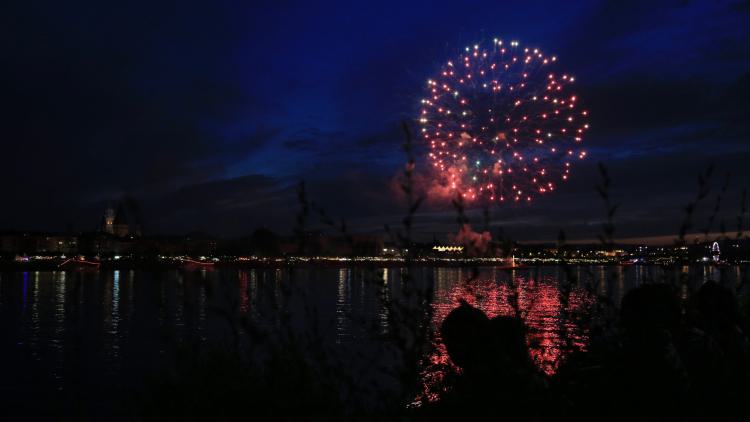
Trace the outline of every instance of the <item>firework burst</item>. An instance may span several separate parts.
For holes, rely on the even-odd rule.
[[[456,58],[445,63],[437,76],[427,81],[426,94],[421,101],[419,121],[421,138],[429,145],[428,156],[438,184],[469,201],[492,203],[531,201],[535,196],[554,191],[558,183],[569,178],[573,160],[585,158],[586,153],[580,146],[588,127],[588,111],[580,106],[578,98],[571,90],[576,78],[569,74],[555,72],[557,57],[544,55],[538,48],[522,48],[517,41],[505,42],[496,38],[489,47],[478,45],[468,47]]]

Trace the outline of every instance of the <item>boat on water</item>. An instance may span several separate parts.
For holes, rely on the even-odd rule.
[[[58,265],[58,268],[70,269],[79,268],[97,268],[97,269],[101,266],[101,262],[97,259],[90,260],[83,256],[79,256],[74,258],[68,258]]]
[[[206,260],[197,260],[190,258],[181,258],[182,263],[183,267],[188,268],[211,268],[215,266],[215,262]]]

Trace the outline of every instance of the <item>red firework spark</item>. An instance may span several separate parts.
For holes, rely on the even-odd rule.
[[[557,182],[569,179],[572,160],[585,158],[586,153],[581,147],[584,133],[588,130],[588,111],[580,106],[578,97],[570,91],[576,77],[565,73],[554,73],[557,57],[544,55],[538,48],[521,48],[515,40],[507,43],[495,38],[488,49],[478,45],[467,47],[459,57],[444,64],[438,76],[427,81],[426,97],[422,99],[419,119],[421,135],[430,148],[428,156],[441,186],[446,187],[470,201],[496,202],[513,201],[531,201],[535,195],[555,191]]]

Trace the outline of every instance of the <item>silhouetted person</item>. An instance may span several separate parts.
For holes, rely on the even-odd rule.
[[[461,372],[448,395],[436,405],[442,418],[451,415],[466,417],[476,417],[493,413],[499,416],[538,414],[540,407],[530,406],[529,403],[541,401],[546,396],[543,390],[544,384],[530,359],[525,336],[525,327],[522,321],[516,318],[499,316],[490,320],[482,311],[463,302],[448,315],[441,325],[441,335],[452,362],[461,368]]]
[[[705,396],[715,408],[728,410],[734,408],[741,411],[745,411],[739,404],[743,403],[750,392],[748,385],[750,381],[750,340],[748,336],[747,321],[740,309],[737,298],[731,290],[713,281],[709,281],[703,284],[696,294],[695,303],[695,324],[691,331],[700,335],[701,342],[693,341],[687,344],[686,352],[690,358],[690,372],[697,395]]]
[[[476,371],[486,370],[492,353],[487,346],[489,337],[490,320],[482,311],[469,305],[463,300],[460,305],[449,313],[441,325],[441,335],[451,360],[464,371],[472,374]]]
[[[734,364],[747,366],[750,355],[750,344],[748,340],[748,329],[745,318],[741,313],[738,301],[731,290],[712,281],[708,281],[700,288],[697,295],[697,306],[702,328],[717,341],[724,351],[728,359],[732,360]]]
[[[677,339],[680,335],[682,311],[680,300],[675,289],[668,284],[647,284],[632,290],[625,295],[621,305],[622,351],[621,360],[615,373],[614,386],[618,387],[626,402],[624,417],[636,417],[642,420],[672,420],[680,417],[689,387],[688,374],[677,347]]]
[[[534,367],[531,361],[526,340],[526,327],[520,319],[512,317],[502,316],[496,316],[490,320],[490,332],[496,359],[505,360],[504,364],[508,365],[509,368],[521,371],[531,371]]]

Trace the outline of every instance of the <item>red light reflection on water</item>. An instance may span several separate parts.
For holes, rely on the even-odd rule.
[[[439,333],[439,327],[450,311],[459,306],[461,299],[480,309],[490,318],[497,316],[519,316],[527,328],[527,342],[531,359],[540,370],[548,375],[553,375],[567,356],[575,350],[585,351],[588,341],[587,329],[576,324],[571,316],[585,312],[593,298],[584,289],[573,289],[565,300],[554,280],[527,280],[519,277],[513,284],[499,283],[493,280],[477,280],[470,283],[462,283],[450,289],[436,292],[434,307],[433,328],[437,334],[432,352],[425,362],[425,368],[422,373],[423,391],[417,401],[424,400],[433,401],[439,398],[445,377],[451,372],[461,372],[451,361]]]
[[[243,314],[247,312],[249,307],[248,286],[248,273],[244,271],[239,271],[239,288],[240,304],[239,302],[240,312]]]

